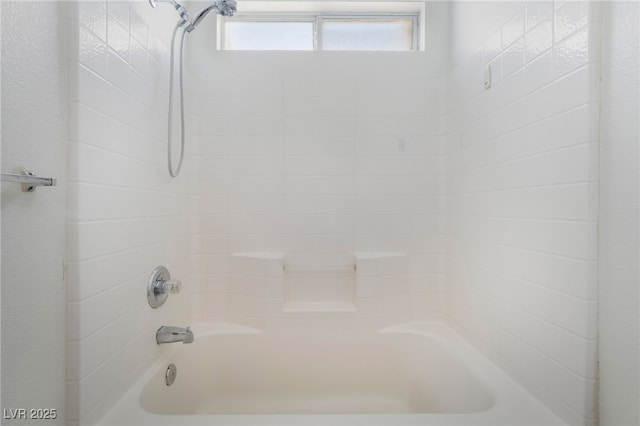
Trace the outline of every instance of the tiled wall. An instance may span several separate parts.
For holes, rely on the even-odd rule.
[[[448,137],[448,269],[449,319],[504,369],[508,370],[570,424],[591,424],[595,423],[596,251],[597,178],[598,169],[597,94],[598,10],[587,2],[532,2],[521,3],[521,7],[478,47],[477,52],[455,68],[450,81]],[[484,69],[491,67],[492,87],[486,91],[483,84]],[[474,31],[469,27],[460,29],[454,12],[453,31]]]
[[[445,310],[443,281],[444,255],[444,157],[442,152],[441,109],[442,82],[430,68],[430,59],[423,53],[410,54],[325,52],[321,54],[268,52],[264,53],[219,52],[211,65],[198,64],[197,94],[190,99],[190,106],[200,121],[200,168],[203,204],[197,248],[202,272],[197,303],[200,318],[210,320],[233,318],[233,304],[224,304],[225,295],[235,292],[228,277],[228,255],[237,252],[285,253],[285,263],[294,268],[301,265],[328,268],[349,263],[355,252],[402,252],[408,255],[414,319],[422,319]]]
[[[166,170],[166,128],[169,54],[168,43],[175,19],[172,9],[151,9],[147,2],[114,2],[82,1],[69,3],[70,73],[71,142],[69,148],[69,176],[67,291],[67,414],[70,424],[90,424],[120,395],[119,391],[134,374],[167,349],[155,344],[155,331],[162,325],[186,326],[191,320],[192,267],[190,253],[190,239],[196,229],[192,224],[195,211],[193,176],[195,167],[191,158],[186,158],[183,175],[172,181]],[[184,281],[183,294],[171,295],[165,306],[153,311],[146,303],[146,285],[151,271],[158,265],[166,265],[174,276]]]
[[[342,266],[318,267],[305,265],[287,266],[284,253],[233,253],[230,259],[229,292],[226,296],[227,320],[234,323],[255,325],[267,331],[325,329],[339,330],[350,329],[374,329],[411,320],[410,282],[408,275],[407,255],[400,253],[357,253],[349,258],[349,263]]]
[[[396,252],[406,254],[407,281],[395,289],[393,280],[375,279],[385,296],[403,295],[404,284],[410,285],[412,312],[390,310],[386,320],[424,319],[445,314],[469,338],[569,422],[593,424],[595,357],[595,227],[597,198],[596,93],[597,16],[585,2],[524,2],[446,80],[440,78],[441,59],[422,54],[324,52],[320,55],[302,53],[190,52],[187,83],[189,142],[183,175],[173,181],[167,176],[165,143],[169,37],[176,18],[171,8],[151,9],[146,2],[85,2],[73,3],[70,13],[71,142],[69,163],[67,409],[71,423],[91,423],[113,400],[129,378],[167,348],[155,346],[154,331],[161,325],[188,325],[192,306],[198,320],[242,321],[259,326],[241,294],[255,284],[272,296],[271,270],[257,283],[238,276],[232,253],[280,253],[287,266],[340,267],[357,252]],[[145,288],[150,271],[162,263],[185,282],[183,294],[171,296],[166,306],[154,312],[146,305]],[[265,305],[262,311],[277,323],[285,307]],[[483,89],[483,70],[492,65],[492,89]],[[472,27],[457,28],[453,12],[453,31],[473,31]]]

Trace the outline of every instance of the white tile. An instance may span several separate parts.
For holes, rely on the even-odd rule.
[[[557,114],[567,111],[573,107],[582,106],[589,102],[590,96],[589,92],[590,82],[589,71],[586,67],[562,79],[557,82],[518,100],[510,105],[509,108],[501,110],[486,117],[482,120],[475,122],[465,130],[463,143],[465,147],[518,129],[530,123],[539,121],[545,118],[553,118]]]
[[[579,29],[587,25],[589,17],[589,1],[567,1],[555,10],[554,31],[554,39],[556,43],[575,32]]]
[[[365,215],[361,214],[357,216],[356,223],[356,232],[359,234],[411,234],[411,222],[407,220],[406,215]]]
[[[441,193],[439,186],[441,178],[440,176],[421,176],[417,179],[416,176],[372,176],[367,175],[356,177],[356,190],[358,194],[436,194]]]
[[[272,116],[275,121],[276,117],[275,114],[281,113],[282,105],[282,98],[275,96],[241,96],[204,96],[202,104],[202,113],[207,116],[230,115],[261,115]]]
[[[432,135],[437,133],[438,129],[435,121],[421,116],[357,116],[357,134],[360,135],[419,135]]]
[[[346,195],[355,193],[355,180],[353,176],[291,176],[285,177],[284,184],[284,192],[288,195],[296,194],[319,195],[330,195],[337,194]]]
[[[129,29],[129,2],[123,1],[107,1],[107,12],[111,15],[128,31]]]
[[[524,39],[520,38],[509,47],[504,52],[502,56],[503,62],[503,69],[504,77],[507,77],[519,69],[524,65]]]
[[[319,115],[326,116],[353,116],[355,113],[355,100],[353,97],[339,96],[325,96],[303,97],[284,97],[283,112],[284,116],[309,116],[311,117]]]
[[[130,91],[129,66],[125,60],[116,54],[113,50],[109,49],[107,56],[107,72],[106,77],[109,82],[124,92],[129,93]]]
[[[344,97],[353,97],[355,90],[355,80],[349,78],[315,77],[306,77],[298,76],[296,77],[288,77],[284,79],[284,92],[285,96],[312,96],[335,97],[343,96]]]
[[[293,215],[287,214],[283,219],[282,229],[284,234],[347,234],[352,235],[355,229],[355,216],[351,215],[319,215],[315,214]]]
[[[554,7],[553,1],[535,0],[531,1],[526,1],[526,28],[527,30],[533,27],[539,23],[546,19],[553,19]]]
[[[358,115],[372,115],[381,116],[390,115],[394,116],[411,115],[417,115],[430,116],[437,115],[440,106],[438,97],[415,96],[414,94],[401,96],[381,96],[377,93],[366,92],[357,97],[356,111]]]
[[[357,162],[357,172],[359,176],[371,175],[392,176],[406,176],[410,175],[417,176],[423,175],[430,176],[444,174],[445,170],[444,158],[432,156],[368,156],[366,157],[358,157],[354,160]]]
[[[495,59],[503,50],[501,32],[499,31],[493,35],[485,41],[483,46],[484,50],[484,64],[489,63]]]
[[[352,117],[334,116],[284,116],[284,134],[288,136],[308,135],[339,136],[345,137],[356,135],[356,126]]]
[[[514,42],[523,36],[524,32],[524,15],[522,10],[509,20],[509,21],[503,25],[502,30],[502,44],[503,50],[507,48]]]
[[[354,195],[294,195],[286,195],[284,198],[284,205],[283,210],[285,214],[291,214],[293,215],[308,214],[349,215],[354,213],[356,201]]]
[[[515,276],[528,279],[546,287],[584,299],[591,299],[589,288],[591,271],[589,266],[590,262],[559,257],[544,253],[513,249],[506,249],[502,252],[504,269],[507,273]]]
[[[284,139],[284,151],[285,155],[298,156],[331,155],[346,156],[355,154],[355,140],[353,136],[329,136],[307,135],[286,135]]]
[[[129,55],[129,37],[128,27],[126,30],[117,19],[112,15],[108,13],[107,18],[107,42],[110,48],[114,50],[119,56],[127,58]]]
[[[77,2],[78,14],[78,21],[104,42],[107,42],[107,14],[105,6],[96,1],[83,1]]]
[[[78,43],[79,51],[78,58],[81,63],[99,75],[106,76],[107,72],[107,47],[105,42],[91,32],[86,30],[84,26],[78,26]]]
[[[133,8],[130,11],[130,28],[131,36],[134,37],[141,46],[146,49],[148,41],[148,33],[149,29],[145,22]]]
[[[228,179],[226,183],[226,193],[233,195],[247,194],[252,195],[264,195],[279,194],[281,191],[281,182],[280,178],[260,176],[244,176],[240,175]]]
[[[361,135],[356,138],[357,144],[357,152],[359,156],[377,155],[392,156],[436,156],[440,154],[437,146],[435,137],[427,137],[423,134],[410,134],[407,128],[395,134],[391,134]]]
[[[312,157],[288,156],[284,158],[284,165],[286,174],[290,176],[349,176],[353,175],[355,167],[355,158],[351,156],[316,156]]]
[[[554,61],[556,76],[560,77],[586,64],[589,58],[589,49],[588,42],[589,34],[586,28],[582,30],[554,46]]]
[[[272,158],[261,156],[229,156],[224,159],[226,171],[228,175],[233,177],[246,176],[269,176],[273,174],[274,169],[277,165]]]
[[[525,37],[525,51],[526,61],[529,62],[542,53],[553,47],[553,21],[550,19],[546,19],[526,32]]]
[[[130,65],[134,68],[140,73],[147,79],[148,67],[148,53],[146,49],[143,44],[136,39],[132,37],[130,39],[130,45],[128,61]]]
[[[247,195],[231,195],[227,196],[226,213],[230,215],[238,215],[275,214],[279,213],[281,210],[281,202],[280,198],[267,195]]]
[[[299,254],[308,254],[312,253],[323,254],[348,254],[353,253],[353,245],[351,236],[333,235],[302,235],[298,236],[292,235],[283,237],[284,245],[284,249],[286,253]]]

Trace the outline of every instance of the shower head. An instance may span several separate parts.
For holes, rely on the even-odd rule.
[[[158,2],[165,2],[171,4],[180,16],[182,23],[181,25],[190,22],[188,11],[181,5],[175,0],[149,0],[150,5],[154,8],[156,8]]]
[[[193,20],[190,25],[185,28],[186,31],[189,32],[193,31],[199,24],[212,10],[216,10],[220,15],[225,16],[234,16],[236,12],[237,6],[236,0],[216,0],[215,2],[206,8],[199,12]]]
[[[188,32],[193,31],[200,23],[212,10],[216,10],[221,16],[234,16],[236,12],[237,6],[236,0],[216,0],[215,2],[198,13],[193,20],[190,19],[186,9],[175,0],[149,0],[150,5],[155,8],[158,2],[163,2],[170,3],[180,15],[184,23],[188,24],[184,29]]]
[[[223,16],[227,16],[231,17],[235,15],[237,10],[237,4],[236,0],[216,0],[216,6],[219,13]]]

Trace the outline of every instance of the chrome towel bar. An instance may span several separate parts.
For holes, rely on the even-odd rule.
[[[36,173],[30,170],[25,170],[20,174],[0,173],[1,181],[8,182],[21,183],[23,192],[34,192],[37,186],[56,186],[57,182],[56,178],[46,178],[37,176]]]

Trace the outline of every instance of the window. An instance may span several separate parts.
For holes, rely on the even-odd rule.
[[[267,1],[253,2],[245,0],[235,17],[219,17],[219,48],[223,50],[288,50],[307,51],[311,50],[352,51],[419,51],[420,27],[422,10],[418,3],[404,2],[367,2],[353,3],[343,2],[332,10],[328,6],[336,2],[271,2]]]
[[[314,27],[312,22],[253,21],[253,20],[229,20],[224,23],[224,50],[314,50],[313,36]]]
[[[334,19],[322,19],[321,34],[322,50],[355,50],[404,51],[416,50],[414,39],[414,31],[415,19],[408,18],[394,19],[377,18],[361,19]]]

